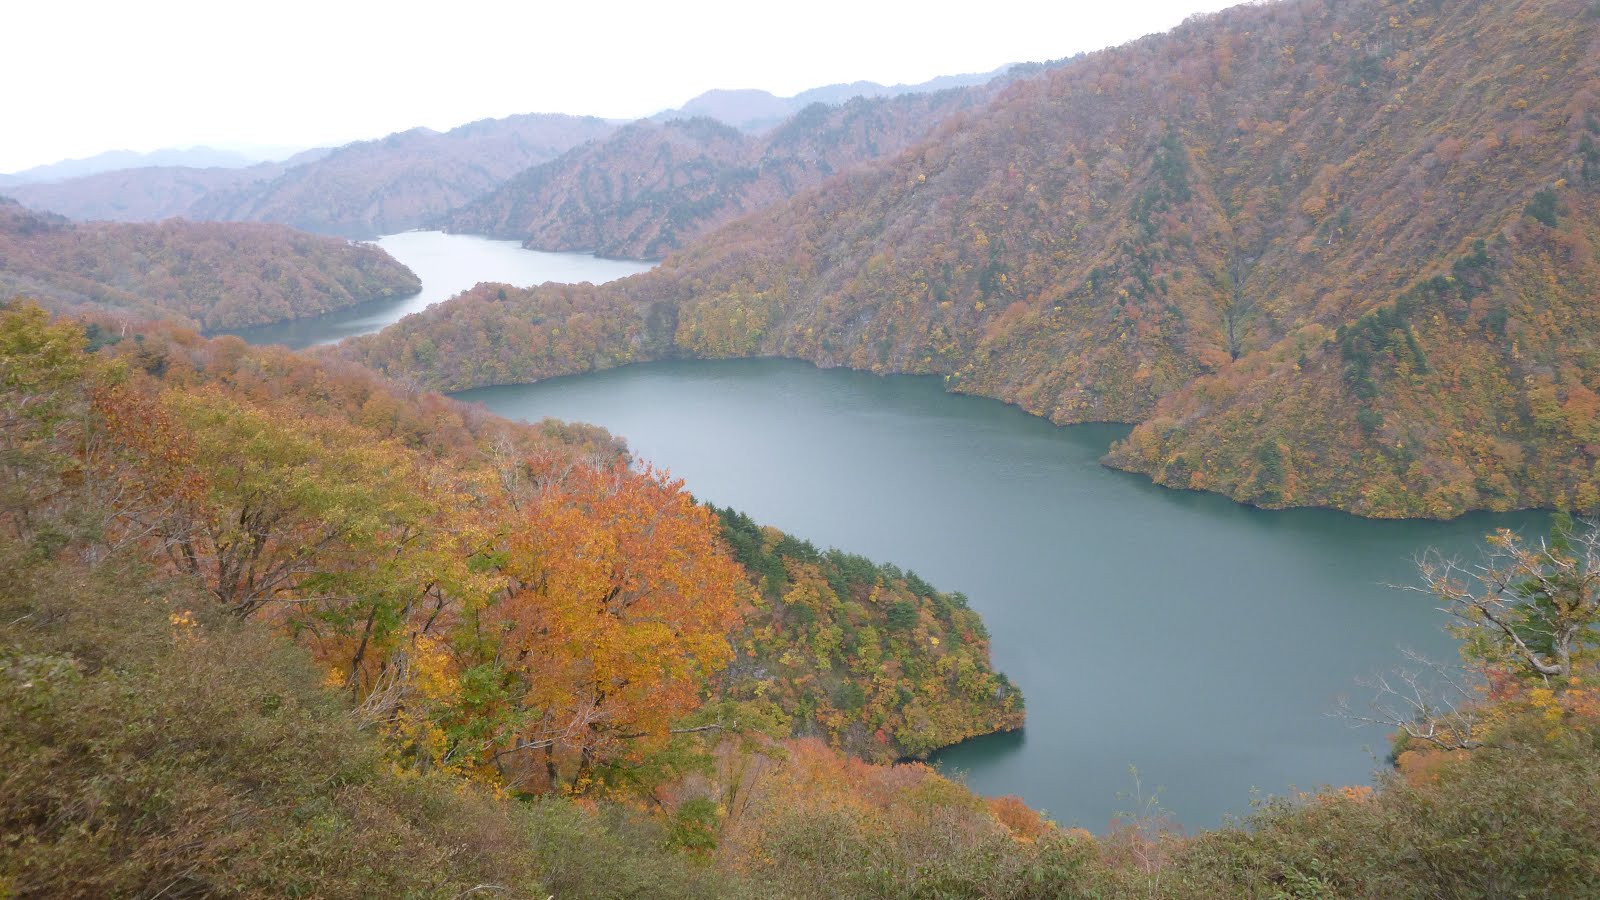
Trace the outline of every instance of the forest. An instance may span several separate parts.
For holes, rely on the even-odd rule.
[[[193,182],[161,170],[129,182],[162,186],[149,208],[224,219],[273,220],[354,236],[442,221],[535,244],[668,256],[647,273],[600,286],[481,284],[383,332],[302,354],[201,332],[312,315],[418,289],[418,277],[378,248],[262,222],[79,222],[0,200],[0,898],[1415,898],[1600,897],[1600,7],[1593,0],[1279,0],[1190,19],[1175,30],[982,87],[810,108],[755,137],[705,118],[619,127],[574,115],[485,121],[355,143],[306,161]],[[1374,678],[1352,721],[1384,727],[1388,752],[1370,785],[1331,785],[1254,799],[1251,814],[1188,831],[1149,795],[1104,822],[1065,824],[1018,798],[981,796],[927,761],[965,739],[1026,728],[1025,686],[1015,685],[990,659],[990,638],[967,598],[886,560],[825,548],[694,496],[695,487],[635,457],[622,439],[595,425],[499,417],[432,391],[529,381],[666,358],[789,357],[880,373],[942,376],[947,389],[1001,399],[1053,422],[1124,422],[1134,427],[1103,461],[1176,489],[1211,491],[1259,507],[1325,506],[1374,518],[1540,507],[1556,510],[1546,534],[1492,531],[1474,558],[1418,558],[1408,586],[1459,642],[1460,664],[1418,663]]]
[[[994,97],[1009,79],[1002,77],[984,85],[882,98],[857,97],[839,105],[811,104],[762,135],[751,136],[710,118],[641,121],[525,171],[438,220],[446,230],[521,240],[531,250],[592,252],[603,256],[654,259],[682,248],[736,218],[781,202],[847,168],[900,152],[952,114],[978,108]]]
[[[328,312],[370,300],[410,296],[422,288],[417,276],[378,247],[304,233],[282,225],[205,223],[174,219],[159,223],[72,222],[60,216],[31,211],[0,197],[0,295],[28,294],[62,308],[91,307],[119,310],[130,317],[167,319],[206,330],[267,324]]]
[[[552,160],[571,148],[612,133],[616,126],[597,117],[548,114],[526,114],[471,122],[445,132],[416,128],[379,139],[305,151],[287,160],[237,169],[154,167],[119,170],[43,184],[18,184],[6,189],[27,206],[85,220],[151,222],[176,217],[205,221],[273,222],[321,234],[366,239],[415,228],[475,198],[532,165]]]
[[[1112,421],[1139,425],[1106,461],[1174,487],[1214,491],[1260,506],[1329,506],[1363,515],[1451,517],[1472,509],[1599,508],[1591,397],[1599,388],[1592,303],[1600,281],[1592,246],[1600,231],[1600,13],[1579,0],[1518,0],[1514,3],[1291,0],[1195,18],[1174,31],[1087,56],[1011,85],[980,111],[952,116],[898,156],[849,168],[822,185],[734,222],[669,257],[656,271],[604,287],[480,288],[348,349],[349,358],[444,389],[539,378],[664,357],[782,356],[873,371],[943,375],[952,390],[1000,398],[1058,423]]]
[[[1359,897],[1582,896],[1599,888],[1600,697],[1591,677],[1600,648],[1600,535],[1563,521],[1548,544],[1493,534],[1484,569],[1429,563],[1422,583],[1455,617],[1478,688],[1425,716],[1396,719],[1395,769],[1378,784],[1274,799],[1241,824],[1187,837],[1154,806],[1132,810],[1100,836],[1058,826],[1013,798],[983,799],[924,765],[893,759],[1021,720],[1020,695],[988,667],[984,628],[962,601],[897,568],[805,544],[731,510],[709,509],[594,426],[513,423],[433,394],[401,389],[358,367],[154,324],[124,332],[15,301],[0,309],[0,565],[11,588],[0,599],[0,881],[6,896],[367,896],[381,890],[404,896],[727,897]]]

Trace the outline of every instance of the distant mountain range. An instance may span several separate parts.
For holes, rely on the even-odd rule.
[[[442,133],[421,127],[380,139],[302,153],[282,163],[265,163],[243,168],[145,167],[107,172],[54,183],[7,186],[6,193],[28,206],[84,220],[151,221],[177,216],[200,220],[277,222],[320,233],[362,238],[413,228],[474,198],[530,165],[552,159],[579,143],[609,134],[616,126],[599,118],[556,115],[524,115],[470,123]]]
[[[0,186],[9,187],[17,185],[53,183],[112,171],[153,167],[167,167],[240,169],[260,163],[278,160],[287,160],[297,152],[287,148],[278,155],[269,151],[248,153],[202,146],[187,148],[166,148],[144,153],[125,150],[109,151],[85,158],[62,161],[8,174],[0,174]],[[307,161],[311,156],[291,161],[290,164]],[[302,153],[315,154],[319,151],[311,150]]]
[[[6,186],[7,193],[27,206],[80,220],[155,221],[171,217],[224,221],[272,221],[326,234],[363,238],[434,224],[525,239],[535,246],[583,247],[617,255],[647,257],[666,252],[726,220],[789,195],[844,166],[900,149],[945,112],[981,101],[951,94],[933,102],[890,103],[896,98],[926,96],[960,85],[996,85],[1042,67],[1033,63],[993,73],[944,77],[919,85],[884,86],[869,82],[826,86],[783,99],[761,91],[712,91],[631,130],[617,147],[590,143],[610,137],[622,124],[590,117],[532,114],[476,122],[442,133],[420,128],[337,148],[309,151],[282,162],[240,166],[240,156],[191,154],[187,164],[167,165],[168,154],[102,155],[94,166],[64,163],[20,174],[50,181]],[[540,213],[529,210],[550,190],[562,192],[587,209],[586,218],[536,236]],[[662,169],[666,180],[648,183],[643,212],[636,214],[629,184],[653,179],[643,144],[675,147]],[[728,145],[703,157],[694,147],[710,131],[671,123],[708,116],[729,127]],[[836,144],[801,158],[780,147],[808,128],[834,129]],[[584,155],[564,161],[562,172],[536,173],[533,169],[579,147]],[[579,174],[612,178],[618,191],[571,183]],[[746,185],[721,197],[705,195],[706,180]],[[760,139],[748,132],[796,121]],[[131,167],[95,172],[124,158]],[[839,114],[797,113],[839,106]],[[764,164],[769,149],[778,155]]]
[[[600,118],[547,114],[531,114],[474,122],[442,133],[421,127],[380,139],[349,144],[312,163],[291,168],[264,184],[249,184],[207,194],[195,202],[188,216],[211,220],[280,222],[315,232],[362,238],[412,229],[479,196],[525,168],[554,158],[577,145],[610,134],[617,126]]]
[[[819,88],[784,100],[762,92],[712,92],[675,111],[627,126],[606,140],[581,145],[554,161],[529,169],[435,223],[447,230],[522,240],[528,248],[550,251],[590,251],[609,256],[658,259],[733,220],[788,198],[858,164],[899,153],[956,113],[979,110],[1012,82],[1062,63],[1014,65],[996,74],[942,78],[922,85],[887,88],[868,82]],[[808,97],[811,101],[758,136],[726,124],[749,110],[785,108]],[[685,110],[721,111],[715,116],[679,118]],[[960,84],[983,78],[981,83],[925,91],[932,85]]]
[[[710,118],[640,121],[607,138],[577,147],[557,159],[527,170],[437,222],[447,230],[522,240],[530,248],[551,251],[590,251],[614,257],[660,258],[734,219],[776,203],[862,162],[899,152],[951,115],[981,107],[1002,88],[1002,78],[983,86],[873,98],[857,97],[839,106],[814,102],[763,135],[753,136]]]
[[[305,151],[283,162],[265,162],[243,167],[150,166],[117,169],[60,181],[22,184],[2,188],[13,198],[34,209],[45,210],[82,221],[112,221],[151,222],[173,217],[193,215],[194,206],[207,196],[264,186],[297,165],[307,165],[330,154],[330,149]]]
[[[1036,63],[1002,67],[991,72],[943,76],[919,84],[887,86],[869,81],[835,84],[811,89],[786,98],[756,89],[731,90],[719,89],[705,92],[676,109],[663,111],[650,117],[653,121],[664,122],[676,119],[711,118],[745,132],[759,132],[773,127],[815,103],[838,105],[859,97],[866,98],[891,97],[907,94],[932,92],[987,83],[1003,75],[1028,72]]]

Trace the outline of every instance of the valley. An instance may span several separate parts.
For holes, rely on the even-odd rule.
[[[1600,896],[1600,168],[1600,6],[1592,0],[1275,0],[1219,10],[1194,0],[1051,9],[999,0],[964,20],[819,1],[779,28],[693,3],[601,20],[580,8],[284,11],[254,20],[248,43],[202,22],[182,41],[163,0],[82,26],[48,4],[18,10],[22,41],[0,60],[13,92],[0,215],[0,896],[748,898],[1440,898]]]

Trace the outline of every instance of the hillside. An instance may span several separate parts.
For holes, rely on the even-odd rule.
[[[1361,897],[1590,896],[1599,886],[1600,694],[1592,684],[1598,604],[1591,579],[1561,580],[1550,596],[1573,627],[1548,633],[1551,646],[1573,651],[1552,682],[1487,628],[1466,646],[1496,678],[1493,699],[1406,726],[1422,737],[1396,742],[1397,769],[1374,790],[1353,787],[1271,800],[1243,826],[1182,837],[1150,802],[1098,837],[1058,828],[1013,798],[983,799],[921,764],[875,766],[788,733],[781,699],[712,697],[716,673],[746,641],[795,630],[781,665],[871,662],[856,610],[886,589],[885,624],[932,648],[937,620],[945,643],[977,648],[975,621],[913,576],[837,553],[824,557],[732,513],[715,515],[591,426],[511,423],[436,396],[403,391],[358,368],[155,326],[124,334],[17,303],[0,306],[0,443],[8,486],[0,501],[0,783],[0,888],[9,896],[402,896],[719,897]],[[1600,564],[1600,537],[1566,525],[1536,551],[1503,534],[1494,543],[1517,577],[1592,571]],[[1501,609],[1528,626],[1545,621],[1546,605]],[[779,617],[742,616],[780,597]],[[928,652],[938,668],[960,658],[953,648]]]
[[[939,122],[962,111],[978,108],[1001,89],[1004,78],[983,86],[876,98],[858,97],[835,107],[819,101],[804,107],[761,136],[750,136],[706,118],[634,123],[608,139],[574,149],[557,160],[530,169],[441,220],[446,230],[522,240],[528,248],[551,251],[591,251],[614,257],[659,258],[684,247],[734,219],[782,201],[850,167],[899,152],[922,137]]]
[[[316,161],[291,168],[266,184],[208,194],[193,206],[192,217],[213,220],[278,222],[315,232],[362,238],[411,229],[472,199],[525,168],[553,158],[575,146],[610,133],[615,126],[594,117],[530,114],[473,122],[442,133],[420,128],[342,147]]]
[[[415,275],[378,247],[299,232],[286,226],[245,223],[199,223],[171,220],[157,224],[95,222],[78,224],[61,217],[31,212],[11,201],[0,199],[0,298],[25,294],[49,299],[54,305],[72,307],[84,304],[116,308],[137,317],[171,319],[200,328],[215,329],[264,324],[323,313],[369,300],[411,295],[422,287]]]
[[[650,274],[614,284],[586,303],[577,330],[540,338],[573,297],[562,289],[465,298],[352,347],[350,353],[388,371],[417,373],[442,387],[534,378],[669,355],[782,355],[876,371],[944,374],[952,389],[1000,398],[1058,422],[1142,422],[1108,460],[1175,486],[1214,490],[1261,506],[1328,505],[1372,516],[1453,515],[1468,509],[1543,506],[1600,509],[1595,426],[1600,375],[1592,306],[1600,281],[1591,246],[1600,235],[1600,12],[1582,0],[1521,0],[1511,3],[1293,0],[1229,10],[1014,84],[980,113],[949,121],[894,160],[862,167],[694,243]],[[470,358],[474,330],[503,335],[507,350],[491,363]]]
[[[737,655],[721,679],[720,695],[727,700],[770,702],[790,718],[789,736],[814,736],[855,757],[878,763],[925,757],[932,751],[979,735],[1022,728],[1024,719],[1022,695],[1005,676],[990,669],[987,630],[962,596],[937,591],[913,573],[835,550],[825,552],[731,510],[718,510],[724,539],[750,577],[755,594],[734,642]]]
[[[608,257],[657,258],[680,243],[677,229],[725,210],[758,174],[749,166],[753,140],[729,126],[704,118],[656,124],[641,122],[626,126],[609,138],[573,150],[555,160],[529,169],[439,220],[447,231],[522,240],[529,248],[550,251],[591,251]]]
[[[909,830],[887,843],[890,853],[948,853],[973,864],[1000,852],[1024,864],[1035,852],[1014,842],[1011,827],[1046,828],[1031,812],[999,813],[923,766],[875,769],[811,742],[785,743],[789,714],[769,698],[707,698],[732,654],[754,592],[722,540],[722,520],[598,428],[554,422],[515,424],[436,396],[402,392],[360,369],[157,326],[112,331],[94,322],[50,321],[35,305],[0,305],[0,431],[9,488],[0,499],[0,570],[10,583],[0,635],[1,823],[26,841],[0,843],[0,883],[10,895],[122,893],[160,881],[186,885],[184,893],[262,891],[274,883],[321,895],[370,892],[369,867],[432,897],[476,870],[602,895],[627,882],[701,897],[725,880],[663,851],[707,852],[720,832],[753,853],[788,834],[797,814],[823,825],[842,801],[870,818],[839,833],[869,838],[878,820],[937,815],[954,827],[930,847]],[[894,619],[899,603],[960,604],[895,569],[838,556],[855,569],[840,582]],[[959,659],[962,679],[992,678],[983,644],[895,650],[912,671]],[[783,662],[825,668],[840,659],[808,640],[790,644]],[[612,809],[604,819],[562,802],[512,802],[577,795]],[[796,789],[818,801],[809,810],[788,800]],[[854,660],[855,636],[834,650]],[[562,862],[573,844],[596,845]]]

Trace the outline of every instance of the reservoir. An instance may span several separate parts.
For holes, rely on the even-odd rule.
[[[1446,523],[1373,521],[1325,510],[1262,511],[1212,495],[1170,490],[1097,464],[1124,426],[1055,426],[997,401],[947,394],[937,377],[881,377],[780,359],[655,363],[529,385],[480,389],[459,395],[506,416],[534,420],[548,416],[597,423],[626,438],[637,457],[667,468],[704,501],[733,506],[798,536],[913,570],[943,590],[964,592],[991,630],[993,662],[1026,692],[1028,723],[1022,732],[981,738],[941,752],[935,762],[985,794],[1018,794],[1062,823],[1103,831],[1113,817],[1141,806],[1134,786],[1191,830],[1248,813],[1253,795],[1369,782],[1389,749],[1383,729],[1351,726],[1332,714],[1342,694],[1359,710],[1369,697],[1357,679],[1401,664],[1403,646],[1449,661],[1456,651],[1430,598],[1389,586],[1417,584],[1414,557],[1430,546],[1470,559],[1495,526],[1537,532],[1549,522],[1544,514],[1474,515]],[[479,282],[605,281],[650,265],[524,250],[512,242],[417,231],[378,242],[422,277],[424,292],[376,310],[343,313],[243,334],[250,340],[307,346],[373,330]]]
[[[1062,823],[1103,831],[1114,816],[1136,810],[1134,769],[1143,792],[1190,829],[1248,813],[1253,793],[1368,783],[1388,751],[1386,733],[1333,716],[1340,695],[1362,710],[1370,697],[1356,680],[1401,665],[1403,646],[1449,661],[1457,654],[1431,598],[1388,586],[1417,584],[1414,557],[1430,546],[1469,557],[1492,527],[1543,528],[1543,515],[1469,516],[1448,523],[1373,521],[1325,510],[1263,511],[1218,496],[1169,490],[1097,464],[1110,442],[1128,430],[1119,426],[1058,427],[997,401],[946,394],[938,377],[877,377],[782,359],[655,363],[530,385],[491,387],[457,395],[508,417],[533,420],[548,416],[598,423],[625,437],[637,456],[667,468],[703,500],[735,507],[798,536],[912,569],[942,590],[964,592],[991,630],[993,662],[1026,692],[1028,720],[1023,732],[979,738],[940,753],[936,761],[984,794],[1018,794]]]
[[[295,349],[335,342],[349,336],[371,333],[482,282],[502,282],[522,287],[547,282],[577,283],[586,281],[598,284],[650,269],[655,263],[599,258],[588,254],[539,252],[523,249],[518,242],[431,231],[413,231],[380,237],[375,243],[413,271],[423,283],[423,290],[409,297],[368,302],[320,316],[271,325],[225,331],[257,344],[283,344]]]

